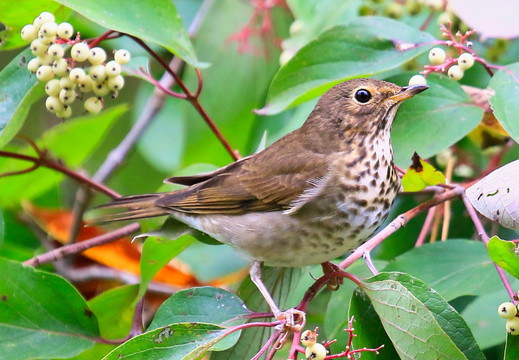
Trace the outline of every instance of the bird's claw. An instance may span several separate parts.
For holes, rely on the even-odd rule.
[[[279,326],[278,330],[282,330],[288,333],[292,332],[292,331],[296,332],[300,332],[304,328],[306,321],[306,315],[303,311],[292,308],[282,312],[275,314],[276,319],[284,322],[281,324],[277,326]],[[295,320],[297,315],[297,324]]]

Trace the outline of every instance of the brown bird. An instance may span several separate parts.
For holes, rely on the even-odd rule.
[[[263,294],[277,318],[290,317],[295,313],[305,316],[293,310],[287,314],[279,310],[261,281],[260,274],[260,262],[270,266],[293,267],[323,263],[349,252],[367,240],[386,218],[390,207],[400,187],[400,180],[394,165],[390,134],[391,125],[401,102],[427,89],[424,84],[402,87],[384,81],[372,79],[355,79],[338,84],[322,96],[302,127],[288,134],[259,153],[243,158],[213,172],[193,176],[168,178],[165,182],[186,185],[184,189],[166,193],[131,196],[113,200],[107,207],[127,208],[124,212],[108,215],[98,220],[102,222],[168,215],[248,255],[252,260],[251,277]]]

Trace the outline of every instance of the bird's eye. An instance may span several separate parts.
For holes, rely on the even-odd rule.
[[[370,100],[372,96],[370,92],[368,90],[364,89],[359,89],[355,94],[355,98],[358,102],[362,103],[366,103]]]

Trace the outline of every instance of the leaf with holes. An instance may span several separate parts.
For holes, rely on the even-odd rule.
[[[503,226],[510,228],[519,228],[519,185],[517,181],[519,177],[519,160],[516,160],[499,168],[468,188],[465,193],[471,203],[477,211],[489,219],[498,222]]]

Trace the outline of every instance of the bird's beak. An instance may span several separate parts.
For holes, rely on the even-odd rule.
[[[387,99],[387,100],[391,100],[396,103],[398,103],[411,97],[429,88],[429,86],[425,85],[408,85],[410,86],[406,86],[402,87],[400,91],[396,94],[388,98]]]

